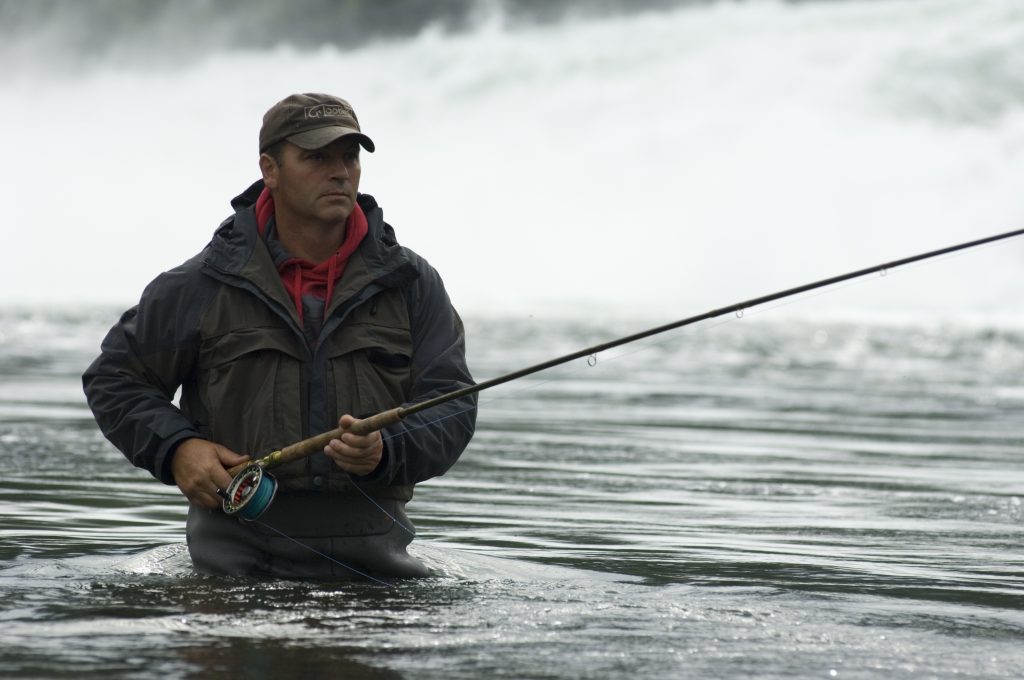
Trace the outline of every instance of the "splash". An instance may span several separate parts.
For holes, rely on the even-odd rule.
[[[13,255],[0,273],[0,303],[111,302],[130,304],[152,276],[195,254],[228,212],[227,201],[256,177],[256,137],[263,110],[288,92],[310,90],[337,92],[352,101],[379,151],[364,158],[363,190],[376,196],[403,242],[421,252],[442,272],[455,303],[466,313],[679,317],[800,283],[1024,225],[1024,53],[1024,8],[1018,2],[943,0],[936,2],[730,3],[519,27],[497,18],[461,35],[428,29],[409,39],[340,49],[213,52],[176,68],[140,69],[114,63],[79,77],[12,78],[0,89],[0,111],[19,134],[7,142],[15,160],[2,169]],[[1019,271],[1024,245],[1010,243],[790,306],[797,314],[1013,315],[1024,295]]]

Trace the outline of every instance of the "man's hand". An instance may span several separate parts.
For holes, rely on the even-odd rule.
[[[178,488],[191,502],[206,508],[217,508],[222,502],[216,490],[225,490],[232,480],[232,476],[227,472],[227,468],[246,462],[250,458],[236,453],[225,447],[203,439],[191,438],[183,441],[176,448],[171,465],[173,475]]]
[[[383,441],[380,431],[374,431],[366,435],[358,435],[352,432],[345,432],[340,439],[332,439],[324,450],[325,454],[333,460],[340,467],[348,472],[359,475],[365,475],[375,470],[383,455]],[[347,414],[340,417],[339,425],[344,431],[349,429],[359,420]]]

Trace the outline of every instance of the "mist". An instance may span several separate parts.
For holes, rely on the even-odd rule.
[[[423,20],[401,32],[348,43],[207,46],[184,57],[128,59],[115,48],[89,52],[78,68],[67,68],[68,53],[52,60],[25,38],[16,46],[19,67],[0,78],[0,110],[12,159],[0,170],[5,204],[4,233],[13,245],[0,272],[0,305],[133,304],[149,279],[200,251],[229,210],[228,201],[258,177],[256,138],[264,110],[291,92],[326,91],[351,100],[378,152],[364,155],[361,191],[375,196],[402,243],[420,252],[440,271],[457,306],[464,313],[677,318],[834,274],[1024,226],[1024,5],[1011,0],[853,1],[837,3],[719,2],[583,15],[569,11],[529,22],[494,7],[459,22]],[[1024,242],[1013,241],[895,272],[786,306],[777,312],[801,315],[1022,321]],[[59,34],[59,16],[48,25],[42,47]]]

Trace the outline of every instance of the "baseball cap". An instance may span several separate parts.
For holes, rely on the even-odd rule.
[[[354,136],[363,148],[370,152],[376,150],[373,141],[362,132],[352,106],[346,100],[330,95],[317,93],[291,94],[273,106],[265,113],[259,136],[259,149],[261,154],[281,140],[286,140],[300,147],[308,150],[321,148],[342,137]]]

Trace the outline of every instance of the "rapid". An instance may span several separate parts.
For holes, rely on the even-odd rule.
[[[479,381],[634,331],[819,278],[1024,226],[1024,6],[1010,1],[720,2],[526,25],[486,12],[466,31],[426,30],[349,47],[208,50],[179,61],[137,62],[114,57],[60,73],[26,57],[0,78],[0,119],[8,125],[4,232],[12,249],[0,275],[0,662],[7,678],[325,675],[374,678],[723,678],[1017,678],[1024,659],[1024,423],[1023,242],[1009,241],[668,333],[483,392],[477,436],[450,474],[419,486],[408,510],[419,531],[411,550],[433,569],[429,579],[396,583],[251,581],[196,576],[186,554],[182,496],[133,467],[97,432],[78,379],[105,332],[153,276],[196,253],[228,211],[227,200],[256,177],[256,133],[263,110],[290,91],[325,90],[350,99],[379,150],[364,157],[363,190],[376,196],[401,240],[435,264],[466,321],[470,366]]]

